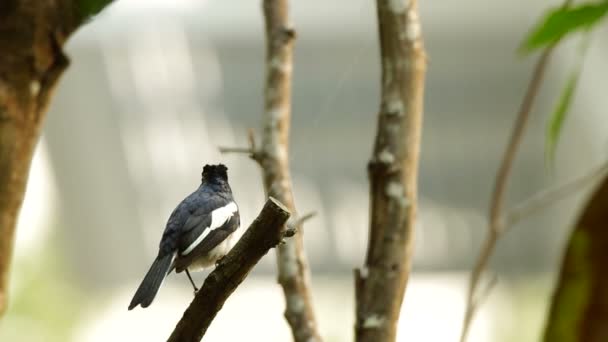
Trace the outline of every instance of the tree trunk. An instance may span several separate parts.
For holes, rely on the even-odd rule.
[[[410,271],[417,200],[417,177],[423,107],[423,97],[426,62],[416,0],[377,0],[377,9],[382,66],[382,84],[381,103],[373,154],[368,166],[370,185],[370,222],[369,239],[365,267],[356,271],[355,281],[356,295],[356,317],[355,336],[357,342],[386,342],[395,341],[399,315]]]
[[[544,341],[559,342],[573,342],[577,341],[596,342],[608,341],[608,283],[608,274],[605,269],[608,264],[608,196],[608,178],[605,178],[600,186],[595,192],[585,207],[581,216],[575,226],[567,246],[554,296],[552,301],[544,337]]]
[[[26,187],[30,164],[41,130],[49,100],[60,76],[68,65],[68,60],[62,51],[62,47],[67,38],[86,18],[102,9],[110,0],[57,0],[53,1],[17,0],[1,0],[0,5],[0,317],[7,309],[8,287],[16,223]]]

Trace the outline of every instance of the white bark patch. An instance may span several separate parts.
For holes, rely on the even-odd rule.
[[[386,319],[384,316],[376,314],[370,314],[364,321],[362,325],[363,328],[365,329],[374,328],[378,328],[385,324]]]
[[[40,82],[36,80],[32,80],[30,83],[29,89],[32,96],[32,97],[36,97],[39,93],[40,89]]]
[[[270,68],[286,73],[290,73],[292,71],[292,67],[291,63],[288,63],[278,56],[274,56],[276,57],[271,58],[270,63],[269,61]]]
[[[421,30],[420,23],[417,12],[412,10],[408,12],[408,18],[406,26],[406,35],[407,39],[413,42],[419,38],[421,34]]]
[[[279,144],[277,147],[277,151],[276,149],[277,154],[276,156],[278,160],[285,161],[288,159],[288,153],[287,149],[283,144]],[[285,187],[285,183],[281,184]]]
[[[403,13],[407,10],[409,1],[407,0],[388,0],[389,9],[394,13],[397,14]]]
[[[285,179],[281,181],[281,185],[285,190],[290,188],[289,187],[290,185],[288,180],[286,179]],[[282,149],[286,151],[286,149],[284,148]]]
[[[395,156],[387,149],[383,149],[378,155],[377,158],[381,163],[388,164],[392,164],[395,160]]]
[[[403,185],[395,181],[390,181],[386,186],[385,191],[386,195],[390,198],[394,200],[402,207],[406,207],[409,205],[409,201],[405,194]]]
[[[406,33],[407,39],[411,41],[415,41],[420,35],[420,25],[416,22],[409,22],[406,28]]]
[[[364,267],[360,269],[360,276],[362,279],[366,279],[369,275],[369,269],[366,267]]]
[[[278,106],[271,108],[267,113],[268,119],[274,122],[280,120],[283,115],[284,109],[282,106]]]
[[[395,98],[389,101],[388,102],[386,106],[387,114],[387,115],[391,115],[402,116],[404,113],[404,106],[402,101],[398,98]]]

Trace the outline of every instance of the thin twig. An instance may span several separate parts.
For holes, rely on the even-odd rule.
[[[293,221],[292,225],[295,226],[299,226],[303,224],[313,218],[317,215],[317,212],[313,211],[312,212],[308,212],[307,214],[301,216],[295,217],[295,221]],[[289,225],[292,222],[288,222]]]
[[[473,305],[475,308],[479,308],[487,299],[489,296],[491,292],[498,282],[498,278],[497,275],[493,275],[490,280],[480,293],[474,298]]]
[[[248,137],[249,147],[251,151],[258,151],[256,139],[255,135],[255,131],[253,128],[249,128],[248,131]]]
[[[254,152],[251,148],[239,147],[224,147],[220,146],[219,149],[220,153],[224,154],[229,153],[238,153],[249,154],[253,154]]]
[[[285,237],[290,237],[294,235],[299,231],[299,227],[301,228],[305,222],[316,216],[318,214],[315,212],[310,212],[302,216],[292,216],[288,221],[286,224],[286,230]]]
[[[463,326],[460,342],[465,342],[476,310],[473,301],[478,284],[483,273],[495,248],[497,241],[504,231],[504,227],[501,220],[507,186],[512,169],[514,160],[525,130],[530,114],[531,109],[537,96],[538,90],[542,82],[545,71],[555,46],[555,43],[545,49],[542,54],[536,65],[529,85],[522,103],[506,150],[503,156],[502,162],[497,174],[489,212],[488,234],[485,240],[471,275],[467,297],[467,306],[464,317]],[[567,8],[572,2],[572,0],[565,0],[562,6]]]
[[[516,154],[519,147],[530,116],[530,112],[538,93],[550,57],[554,46],[549,46],[542,54],[536,65],[529,85],[522,103],[505,152],[499,169],[497,174],[489,212],[488,233],[474,267],[470,279],[466,305],[466,309],[463,321],[463,327],[460,341],[465,342],[476,310],[474,303],[474,299],[481,277],[487,266],[497,242],[503,231],[501,220],[506,191]]]
[[[249,147],[224,147],[220,146],[219,149],[220,153],[224,154],[233,153],[248,154],[250,158],[251,158],[257,161],[261,160],[262,156],[262,151],[258,150],[255,136],[255,132],[252,128],[248,128],[248,135],[247,133],[248,139]]]
[[[566,183],[539,192],[510,210],[504,221],[504,226],[505,230],[509,228],[538,211],[570,195],[574,192],[581,190],[585,186],[608,173],[608,162],[605,163],[589,172]]]

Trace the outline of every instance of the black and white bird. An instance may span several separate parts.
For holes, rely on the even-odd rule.
[[[205,165],[202,174],[202,182],[198,189],[183,200],[175,209],[170,216],[160,242],[158,255],[137,290],[128,308],[130,310],[140,304],[144,309],[151,304],[166,276],[174,269],[178,273],[185,271],[196,292],[198,290],[191,277],[189,272],[212,266],[227,254],[237,240],[235,232],[239,229],[240,221],[238,207],[233,198],[232,192],[228,182],[227,167],[221,163],[217,165]]]

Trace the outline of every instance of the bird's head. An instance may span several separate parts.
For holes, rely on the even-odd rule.
[[[218,183],[223,181],[226,182],[228,181],[227,170],[228,170],[226,166],[222,164],[212,165],[208,164],[204,166],[202,174],[202,182]]]

